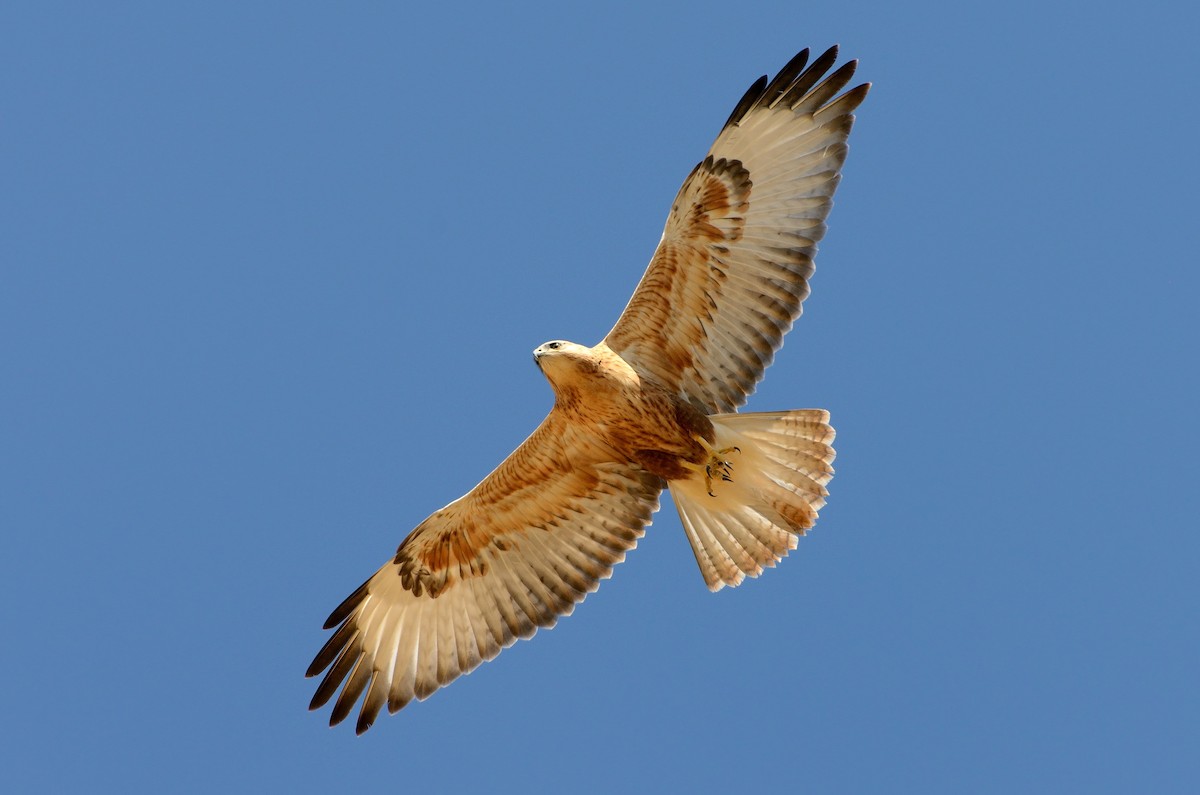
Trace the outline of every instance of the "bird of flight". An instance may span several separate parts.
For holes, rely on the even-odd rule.
[[[493,658],[504,648],[567,615],[634,548],[668,486],[707,586],[714,591],[775,566],[815,522],[833,472],[833,432],[827,411],[813,409],[737,414],[799,314],[845,158],[855,110],[867,95],[869,83],[841,92],[856,71],[853,60],[830,72],[838,56],[835,46],[808,64],[809,50],[802,51],[770,81],[764,75],[742,96],[708,154],[688,176],[671,207],[662,238],[634,294],[609,334],[592,348],[566,341],[548,341],[534,350],[533,357],[555,392],[555,405],[540,426],[475,489],[429,516],[401,543],[393,558],[334,610],[324,627],[336,630],[307,669],[309,678],[328,669],[309,706],[317,710],[337,694],[329,724],[342,722],[362,697],[356,732],[368,730],[384,706],[394,713]]]

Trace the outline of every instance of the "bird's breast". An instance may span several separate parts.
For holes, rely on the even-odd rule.
[[[706,452],[697,437],[712,442],[713,426],[707,416],[701,411],[662,390],[641,388],[626,393],[617,401],[597,413],[600,429],[609,444],[624,457],[637,463],[656,475],[671,480],[686,476],[689,464],[697,464]]]

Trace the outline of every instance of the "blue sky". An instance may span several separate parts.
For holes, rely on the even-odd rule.
[[[3,286],[0,290],[0,613],[7,631],[0,787],[7,791],[297,791],[468,788],[521,792],[751,789],[832,792],[1193,791],[1200,783],[1197,491],[1196,158],[1196,12],[1178,4],[1003,3],[688,3],[515,6],[255,3],[7,3],[0,11],[0,215]],[[827,407],[838,430],[838,473],[819,525],[782,566],[738,589],[708,594],[669,502],[636,552],[569,619],[359,737],[305,710],[314,685],[301,674],[326,637],[320,624],[423,517],[473,486],[538,423],[552,400],[528,353],[544,339],[599,340],[624,305],[655,245],[671,199],[748,84],[801,49],[839,42],[874,87],[860,117],[806,310],[748,408]]]

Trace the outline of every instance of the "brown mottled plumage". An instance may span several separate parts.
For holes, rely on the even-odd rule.
[[[705,159],[691,172],[672,205],[663,237],[639,286],[607,338],[591,348],[558,340],[536,348],[535,359],[556,392],[555,406],[537,430],[473,490],[430,516],[403,541],[393,558],[331,613],[324,627],[336,630],[308,668],[309,677],[328,669],[310,705],[315,710],[336,696],[330,724],[342,721],[362,698],[356,730],[365,732],[385,705],[393,712],[470,671],[515,641],[554,624],[597,586],[642,536],[664,487],[670,487],[705,581],[713,591],[777,563],[816,520],[831,472],[833,431],[823,410],[733,414],[756,385],[800,310],[846,152],[854,110],[867,95],[867,84],[838,95],[854,74],[853,60],[834,71],[835,47],[808,66],[806,49],[769,82],[763,77],[743,96]]]

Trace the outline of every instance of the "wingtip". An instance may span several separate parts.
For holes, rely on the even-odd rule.
[[[333,629],[339,625],[352,613],[367,596],[371,578],[367,579],[352,593],[342,601],[327,618],[323,626],[325,630]]]

